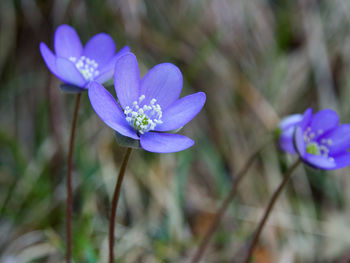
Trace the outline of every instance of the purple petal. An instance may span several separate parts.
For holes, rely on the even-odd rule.
[[[321,133],[324,134],[328,131],[332,130],[333,129],[337,126],[339,122],[339,118],[336,112],[330,109],[325,109],[320,111],[315,114],[314,115],[311,121],[310,126],[311,130],[315,133],[315,141],[320,135],[321,137]]]
[[[342,154],[335,157],[334,157],[336,165],[337,166],[333,169],[338,169],[343,168],[350,165],[350,153],[348,152],[343,154]]]
[[[294,131],[294,129],[290,129],[290,127],[292,127],[298,124],[302,121],[303,117],[303,115],[301,114],[292,114],[294,115],[290,115],[282,119],[280,123],[279,124],[279,128],[281,129],[283,133],[288,131],[289,134],[291,130],[292,135]]]
[[[312,116],[312,108],[309,108],[304,112],[303,117],[303,118],[300,124],[299,125],[302,129],[303,130],[307,129],[306,128],[309,124],[311,120]]]
[[[168,131],[177,129],[183,126],[194,118],[200,111],[204,105],[207,96],[203,92],[199,92],[194,94],[186,96],[177,101],[167,108],[163,113],[162,119],[163,123],[156,126],[155,130],[160,131]]]
[[[143,134],[140,139],[141,147],[146,150],[151,152],[162,153],[169,153],[181,151],[186,149],[194,145],[194,141],[187,137],[180,135],[176,134],[160,133],[152,132],[148,132]]]
[[[67,59],[58,57],[56,60],[56,65],[59,75],[64,82],[69,83],[75,85],[79,87],[84,87],[86,83],[86,81],[79,71],[77,69],[73,63]]]
[[[303,115],[299,114],[295,114],[287,117],[282,120],[279,125],[279,130],[280,128],[281,132],[278,143],[281,150],[286,152],[292,154],[296,153],[293,140],[294,140],[294,133],[296,125],[300,123],[303,118]]]
[[[296,152],[294,145],[293,139],[293,135],[289,137],[284,136],[280,136],[278,143],[279,148],[283,151],[291,154],[295,154]]]
[[[128,52],[129,52],[130,48],[127,46],[125,46],[104,66],[100,69],[99,68],[100,74],[94,80],[102,84],[103,83],[107,81],[113,77],[116,60],[120,58],[120,57]]]
[[[179,69],[174,65],[170,63],[164,63],[155,66],[145,75],[141,82],[141,94],[144,94],[146,98],[144,101],[145,104],[149,104],[149,103],[154,97],[157,101],[156,103],[160,105],[163,111],[170,105],[178,99],[182,89],[183,81],[182,75]]]
[[[344,124],[339,126],[324,137],[322,137],[321,142],[323,138],[324,139],[325,139],[327,144],[329,142],[330,155],[336,155],[341,152],[346,151],[350,148],[350,124]]]
[[[301,127],[299,126],[297,126],[295,132],[294,138],[294,142],[296,150],[302,158],[305,154],[305,143],[303,135],[303,131]]]
[[[116,101],[110,93],[100,84],[94,81],[88,84],[88,93],[91,104],[93,108],[99,117],[109,126],[121,134],[128,137],[135,139],[140,139],[137,135],[135,130],[126,122],[124,114]]]
[[[98,63],[99,67],[102,67],[110,61],[113,57],[115,53],[116,49],[115,44],[112,38],[107,34],[103,33],[99,33],[91,38],[84,47],[83,54],[85,56],[88,58],[93,59]]]
[[[51,72],[59,78],[60,78],[59,75],[58,70],[56,66],[56,57],[53,53],[47,46],[45,43],[40,43],[40,51],[43,58],[47,66]]]
[[[321,155],[319,155],[305,154],[305,155],[303,158],[304,161],[310,165],[316,168],[321,169],[327,170],[330,169],[336,169],[336,164],[334,160],[333,161],[328,158]]]
[[[120,57],[116,62],[115,67],[114,83],[117,96],[120,103],[123,108],[127,106],[132,106],[133,101],[137,101],[139,97],[140,77],[137,60],[134,54],[128,52]]]
[[[116,56],[120,56],[125,54],[129,52],[130,52],[130,47],[126,45],[127,46],[125,46],[118,51],[116,55]]]
[[[54,39],[54,44],[56,56],[62,57],[66,58],[73,57],[79,58],[81,55],[83,47],[81,43],[80,39],[76,32],[71,26],[67,25],[61,25],[56,29]]]

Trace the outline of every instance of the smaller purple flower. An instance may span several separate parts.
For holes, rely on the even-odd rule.
[[[277,130],[278,141],[278,145],[281,150],[286,152],[290,154],[295,154],[296,152],[294,145],[294,133],[296,125],[297,125],[301,122],[303,115],[301,114],[294,114],[288,116],[281,120]]]
[[[294,137],[296,150],[304,162],[316,168],[327,170],[334,169],[339,169],[350,165],[350,124],[339,124],[339,118],[336,112],[330,109],[325,109],[313,114],[312,109],[308,108],[305,112],[301,121],[296,127]]]
[[[122,56],[116,61],[114,80],[118,103],[113,97],[102,85],[96,82],[89,83],[88,93],[91,104],[95,111],[104,122],[118,133],[129,138],[139,141],[140,146],[147,151],[161,153],[168,153],[181,151],[193,146],[194,141],[187,137],[178,134],[168,133],[164,133],[167,131],[173,131],[181,128],[196,116],[200,111],[204,105],[206,98],[205,93],[199,92],[179,99],[183,83],[182,75],[179,69],[174,65],[170,63],[165,63],[157,65],[150,70],[141,80],[138,65],[135,55],[129,52]]]
[[[54,41],[54,46],[55,54],[49,49],[45,43],[40,43],[40,51],[45,62],[51,72],[65,83],[71,85],[70,91],[83,91],[87,89],[87,84],[92,81],[103,83],[112,78],[113,74],[115,61],[122,55],[129,51],[129,47],[125,46],[115,55],[116,49],[113,39],[108,34],[100,33],[91,38],[84,47],[81,42],[79,37],[74,29],[68,25],[61,25],[55,30]]]

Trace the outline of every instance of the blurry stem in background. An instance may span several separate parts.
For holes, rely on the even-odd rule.
[[[287,171],[283,180],[271,198],[268,205],[266,209],[263,217],[258,226],[257,230],[256,230],[252,241],[249,247],[249,249],[246,257],[244,261],[246,263],[248,263],[250,260],[254,251],[254,249],[258,241],[263,228],[270,214],[275,203],[278,198],[284,187],[290,179],[293,172],[298,166],[301,162],[301,161],[300,157]]]
[[[230,192],[223,202],[221,206],[215,215],[202,240],[191,262],[194,263],[198,263],[200,260],[211,238],[217,229],[224,214],[235,196],[240,182],[246,174],[249,169],[256,158],[261,152],[272,140],[268,140],[268,142],[263,144],[260,148],[251,155],[243,167],[238,173],[235,177],[236,178]]]
[[[346,253],[340,260],[338,263],[346,263],[350,262],[350,248]]]
[[[79,104],[80,106],[81,93],[78,93],[76,99],[74,112],[71,130],[69,149],[68,163],[67,186],[67,191],[66,210],[67,208],[66,215],[66,226],[67,242],[66,263],[70,263],[71,259],[71,231],[72,209],[72,163],[74,148],[74,144],[76,125],[78,116]]]
[[[133,148],[127,148],[127,150],[122,163],[118,177],[117,182],[113,196],[112,203],[111,213],[110,217],[109,236],[109,263],[114,263],[114,237],[115,219],[117,207],[121,189],[121,187],[127,165],[132,149]]]
[[[71,0],[68,5],[65,13],[62,20],[63,21],[67,23],[68,23],[68,19],[73,16],[73,9],[74,11],[79,4],[80,4],[80,0]]]

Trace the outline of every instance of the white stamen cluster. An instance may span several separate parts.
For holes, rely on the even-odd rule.
[[[91,59],[85,56],[81,56],[78,60],[76,57],[69,57],[69,60],[73,62],[74,63],[76,67],[86,80],[89,81],[93,80],[95,77],[99,75],[99,71],[97,70],[98,66],[98,63],[93,59]]]
[[[316,133],[312,131],[311,127],[307,127],[303,134],[304,140],[306,144],[306,152],[312,154],[317,155],[321,155],[331,161],[335,160],[331,157],[329,157],[329,148],[333,143],[334,142],[330,139],[324,139],[326,138],[321,139],[320,143],[316,141],[315,140]],[[317,130],[317,135],[321,135],[325,132],[321,129]]]
[[[153,98],[150,102],[150,105],[144,105],[140,107],[141,102],[145,99],[145,95],[141,95],[138,100],[139,101],[134,101],[131,107],[127,106],[124,111],[124,113],[126,116],[126,121],[135,129],[141,134],[143,134],[151,130],[154,130],[157,124],[161,124],[162,112],[160,104],[156,104],[156,99]]]

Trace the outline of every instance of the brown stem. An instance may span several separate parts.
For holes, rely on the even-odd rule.
[[[246,162],[242,169],[237,173],[236,179],[229,194],[224,200],[221,206],[217,212],[205,234],[193,258],[192,259],[191,263],[198,263],[200,260],[209,242],[219,225],[221,220],[229,205],[232,201],[236,194],[237,190],[239,184],[256,158],[267,144],[265,144],[252,154]]]
[[[71,130],[70,140],[69,147],[68,166],[67,183],[67,191],[66,210],[67,208],[66,215],[66,226],[67,242],[66,263],[70,263],[71,259],[71,231],[72,209],[72,163],[74,148],[75,133],[77,120],[78,116],[79,104],[80,106],[81,93],[78,93],[76,99],[74,112]]]
[[[115,219],[117,207],[121,189],[121,187],[127,165],[132,149],[133,148],[127,148],[127,150],[122,163],[118,177],[117,182],[113,196],[111,213],[110,217],[109,234],[109,263],[114,263],[114,237]]]
[[[80,1],[81,0],[71,0],[68,5],[67,7],[64,15],[62,21],[66,23],[68,22],[68,20],[72,15],[73,10],[79,5]]]
[[[286,185],[292,174],[292,173],[301,162],[301,161],[300,157],[287,171],[283,180],[271,198],[268,205],[266,209],[263,217],[258,226],[257,230],[256,230],[252,241],[250,246],[246,257],[244,261],[246,263],[248,263],[250,260],[254,251],[255,246],[256,246],[263,228],[270,214],[275,203],[283,189],[285,185]]]

